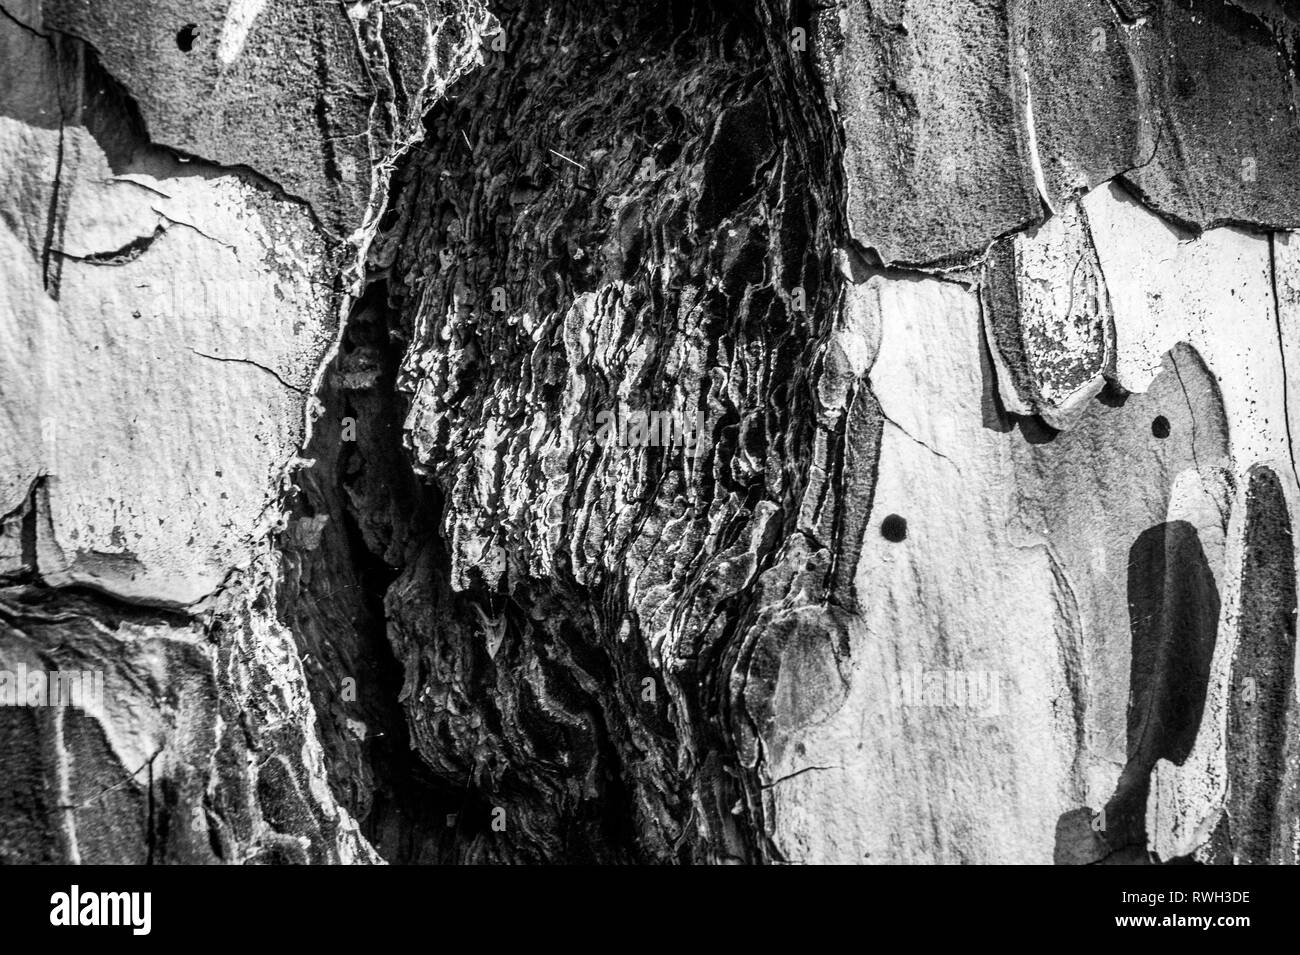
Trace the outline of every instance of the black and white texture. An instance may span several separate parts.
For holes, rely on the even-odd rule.
[[[1300,388],[1300,3],[1266,0],[0,0],[0,833],[0,863],[1295,863],[1300,852],[1300,707],[1295,680],[1294,404]],[[96,673],[71,703],[40,674]]]

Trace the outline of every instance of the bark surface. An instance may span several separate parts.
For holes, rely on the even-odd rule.
[[[1300,843],[1300,712],[1295,685],[1294,418],[1300,327],[1300,142],[1295,4],[1219,0],[660,3],[601,0],[461,0],[296,4],[281,0],[0,0],[0,237],[6,253],[0,293],[0,861],[166,862],[1293,863]],[[103,697],[41,706],[16,674],[102,673]]]

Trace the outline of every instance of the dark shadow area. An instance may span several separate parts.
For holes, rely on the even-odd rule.
[[[1107,379],[1096,399],[1101,404],[1110,408],[1122,408],[1129,399],[1129,392],[1117,382]]]
[[[1024,415],[1010,414],[1009,419],[1019,428],[1022,438],[1028,443],[1034,445],[1046,444],[1052,442],[1060,432],[1048,424],[1038,415]]]
[[[1194,526],[1184,520],[1161,524],[1144,532],[1130,550],[1128,576],[1132,653],[1128,731],[1130,761],[1152,765],[1161,757],[1181,765],[1192,750],[1203,712],[1220,611],[1220,595]]]
[[[997,371],[992,356],[992,345],[986,332],[981,335],[980,365],[981,371],[981,414],[982,424],[985,429],[1004,434],[1014,429],[1014,423],[1006,409],[998,389]]]
[[[1098,816],[1083,808],[1063,815],[1057,824],[1056,863],[1145,862],[1145,820],[1150,774],[1159,758],[1182,764],[1191,752],[1204,710],[1220,612],[1219,592],[1195,527],[1184,520],[1159,524],[1143,532],[1129,550],[1127,587],[1131,634],[1130,692],[1127,725],[1127,760],[1114,794]]]

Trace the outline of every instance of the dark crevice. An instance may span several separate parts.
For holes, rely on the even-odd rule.
[[[35,576],[28,580],[19,580],[0,588],[0,618],[17,625],[25,620],[49,622],[72,616],[93,620],[110,629],[117,629],[124,623],[150,626],[189,627],[195,621],[191,615],[183,611],[126,599],[87,585],[75,584],[51,587]]]
[[[416,330],[412,307],[431,292],[405,285],[405,272],[424,251],[439,257],[434,276],[469,269],[468,287],[505,288],[507,306],[562,313],[573,296],[621,274],[634,284],[644,282],[652,242],[680,242],[692,265],[727,271],[726,292],[703,297],[711,361],[726,334],[761,335],[759,320],[785,324],[774,297],[744,291],[763,283],[763,233],[731,250],[708,230],[690,230],[692,219],[742,227],[778,174],[782,140],[770,126],[800,130],[806,116],[771,111],[779,98],[754,67],[769,32],[784,56],[785,24],[761,24],[751,13],[692,10],[689,30],[645,7],[553,8],[542,18],[522,1],[498,10],[511,45],[429,113],[424,144],[399,164],[385,221],[400,232],[398,262],[376,275],[350,316],[340,351],[320,396],[324,405],[293,508],[301,519],[328,517],[319,554],[294,553],[282,610],[305,650],[320,660],[324,634],[354,657],[310,676],[338,794],[358,811],[368,836],[390,860],[414,854],[443,860],[626,861],[766,858],[759,778],[740,766],[731,738],[733,721],[748,719],[731,700],[730,669],[742,665],[758,593],[751,583],[723,599],[695,626],[711,633],[686,669],[653,676],[662,698],[650,708],[638,700],[648,656],[619,571],[581,582],[563,553],[548,580],[512,573],[495,585],[482,568],[470,568],[464,590],[455,589],[442,492],[452,484],[440,461],[421,461],[417,480],[402,432],[411,407],[397,370]],[[672,70],[694,71],[719,85],[711,95],[724,119],[705,130],[710,138],[683,148],[670,124],[656,137],[657,179],[639,188],[651,199],[684,162],[702,166],[705,180],[701,211],[682,204],[656,213],[670,235],[641,237],[602,275],[599,236],[584,233],[606,214],[602,198],[623,185],[585,157],[610,138],[578,115],[591,104],[589,86],[620,57],[642,57],[662,41],[670,51],[653,96],[675,88]],[[704,496],[734,491],[755,507],[764,497],[762,482],[734,480],[729,465],[743,439],[751,455],[774,454],[769,444],[809,399],[800,359],[814,351],[810,316],[778,334],[760,374],[778,384],[761,427],[742,437],[739,409],[709,405],[712,382],[704,375],[698,402],[708,406],[709,455],[691,465]],[[474,260],[435,223],[454,221],[453,204],[470,201],[479,166],[515,170],[516,188],[547,226],[526,239],[487,227],[475,239]],[[367,724],[403,727],[419,757],[402,766],[391,756],[341,740],[337,677],[363,666],[389,673],[375,685],[381,699],[364,710]],[[448,379],[449,400],[475,414],[493,388],[531,370],[510,368],[512,334],[485,313],[472,342],[462,342],[468,366]],[[614,553],[615,568],[631,559],[656,495],[670,493],[678,461],[650,455],[643,497]],[[827,244],[812,254],[793,232],[784,265],[797,264],[810,305],[833,299]],[[643,321],[674,334],[670,301],[654,290],[624,302],[630,316],[646,302],[656,307]],[[756,578],[780,566],[779,522],[757,554]],[[649,76],[612,108],[634,114],[638,133],[648,108],[631,104],[653,92]],[[556,61],[556,37],[569,36],[578,50],[576,71]],[[745,522],[737,517],[724,528],[715,546],[722,550],[743,540]],[[672,92],[659,114],[684,118],[698,108]],[[653,383],[667,356],[655,355],[647,366],[645,402],[661,401]],[[424,209],[434,222],[413,236],[401,206]],[[807,189],[784,215],[818,219]],[[779,450],[806,461],[810,428]],[[503,806],[510,821],[504,833],[492,829],[483,810]],[[799,485],[781,490],[786,525],[793,523]],[[697,785],[706,793],[704,814],[693,809],[690,793]],[[490,649],[484,627],[505,627],[500,645]],[[585,522],[584,506],[572,501],[562,518]],[[421,801],[437,811],[417,819],[404,808]],[[616,38],[637,30],[640,43],[606,42],[606,26]],[[356,423],[356,441],[339,439],[344,417]],[[746,331],[729,331],[746,308],[755,309]],[[481,729],[469,735],[458,712],[473,713]],[[559,400],[559,386],[538,383],[545,401]],[[597,396],[609,386],[596,376],[589,382]],[[802,135],[797,149],[814,149],[813,136]],[[579,474],[578,494],[598,473]],[[385,730],[407,752],[406,734]],[[454,709],[431,703],[450,693]],[[492,507],[509,503],[493,488]]]
[[[64,161],[66,119],[61,115],[60,120],[54,179],[48,213],[48,222],[42,258],[42,273],[44,290],[56,301],[59,296],[59,273],[51,278],[51,256],[56,238],[62,227],[62,218],[60,214],[60,202]]]
[[[1289,409],[1289,377],[1286,356],[1286,345],[1287,337],[1282,326],[1281,307],[1278,284],[1279,280],[1276,249],[1277,235],[1271,231],[1268,235],[1270,282],[1275,323],[1277,328],[1277,339],[1279,346],[1279,358],[1282,370],[1281,381],[1281,402],[1285,432],[1287,436],[1288,454],[1293,476],[1300,482],[1300,472],[1297,467]]]
[[[29,33],[40,38],[48,40],[52,38],[50,34],[44,32],[18,18],[2,5],[0,5],[0,14],[20,28]]]
[[[325,408],[306,453],[317,463],[299,474],[290,510],[299,518],[327,519],[318,550],[294,555],[280,598],[280,615],[298,637],[301,650],[321,662],[307,671],[336,796],[360,819],[364,836],[391,863],[454,862],[457,835],[473,824],[465,804],[481,800],[440,780],[422,763],[413,747],[401,698],[405,672],[389,641],[385,596],[412,550],[438,534],[434,521],[441,506],[436,491],[428,492],[413,478],[400,441],[405,405],[394,386],[402,351],[390,336],[386,283],[373,279],[351,311],[338,356],[327,371],[319,396]],[[368,726],[366,740],[356,741],[345,722],[354,716]],[[340,692],[344,680],[354,680],[355,694]],[[344,438],[343,419],[351,419],[355,429]],[[455,826],[445,824],[451,814],[460,817]],[[328,642],[312,635],[329,633]]]
[[[166,226],[158,225],[150,235],[139,236],[117,249],[83,255],[76,255],[60,250],[52,250],[61,258],[93,265],[118,266],[128,264],[143,255],[166,230]]]
[[[236,357],[227,357],[208,354],[191,348],[191,352],[200,357],[220,362],[248,365],[259,369],[272,377],[285,388],[303,395],[308,394],[308,390],[289,383],[275,370],[252,359]]]

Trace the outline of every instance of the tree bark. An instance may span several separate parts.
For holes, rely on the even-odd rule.
[[[1300,840],[1292,511],[1298,495],[1288,371],[1300,363],[1300,169],[1295,4],[1216,0],[669,3],[519,0],[334,3],[0,0],[4,274],[0,574],[0,862],[181,862],[1292,863]],[[104,692],[63,706],[30,695],[28,675],[101,673]]]

